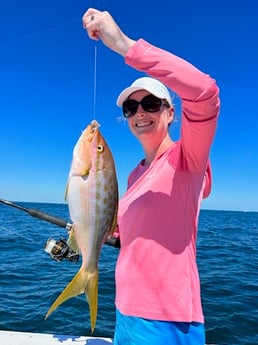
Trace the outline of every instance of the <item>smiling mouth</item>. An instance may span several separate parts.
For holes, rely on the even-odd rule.
[[[149,126],[153,124],[153,121],[147,121],[143,122],[139,122],[135,124],[135,127],[140,128]]]

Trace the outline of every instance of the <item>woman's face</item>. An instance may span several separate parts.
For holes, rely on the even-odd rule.
[[[139,105],[136,114],[133,116],[128,118],[128,124],[131,131],[140,141],[148,139],[149,140],[162,141],[168,133],[168,128],[169,124],[173,121],[173,109],[163,105],[161,107],[157,112],[148,112],[144,110],[140,104]],[[133,99],[137,101],[140,101],[146,96],[151,94],[145,90],[141,90],[136,92],[129,96],[129,99]]]

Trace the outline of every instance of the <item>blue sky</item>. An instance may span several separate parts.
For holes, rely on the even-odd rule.
[[[142,74],[125,65],[122,57],[110,51],[104,46],[89,39],[81,24],[81,17],[88,7],[109,10],[126,34],[135,39],[143,38],[186,59],[216,79],[221,91],[221,113],[217,132],[211,152],[213,171],[213,190],[211,196],[202,204],[202,208],[234,210],[258,210],[258,113],[257,109],[258,91],[258,46],[257,42],[258,28],[258,4],[256,0],[180,1],[120,1],[46,0],[42,1],[22,0],[1,1],[0,10],[0,154],[1,159],[0,180],[0,198],[17,201],[64,202],[64,193],[74,145],[85,126],[95,117],[101,125],[101,130],[112,151],[116,164],[121,195],[125,190],[128,173],[144,155],[140,145],[130,133],[125,121],[118,121],[122,111],[115,104],[118,93]],[[180,124],[180,101],[176,98],[178,121],[172,129],[173,139],[178,139]],[[96,104],[94,108],[94,73],[96,69]]]

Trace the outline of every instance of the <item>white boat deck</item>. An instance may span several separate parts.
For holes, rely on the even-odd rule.
[[[20,332],[8,331],[0,331],[0,344],[3,345],[55,345],[59,344],[66,345],[108,345],[113,344],[112,338],[94,337],[79,336],[50,334],[36,333]],[[215,345],[214,343],[209,345]]]
[[[66,345],[109,345],[113,343],[111,338],[93,337],[76,336],[62,335],[49,334],[35,333],[19,332],[7,331],[0,331],[0,344],[3,345],[55,345],[59,344]]]

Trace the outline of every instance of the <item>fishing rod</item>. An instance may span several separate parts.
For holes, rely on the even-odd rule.
[[[75,262],[79,261],[79,254],[75,251],[70,248],[68,244],[66,239],[62,238],[58,241],[51,238],[46,242],[44,249],[47,253],[49,253],[52,259],[60,263],[64,258],[70,261]],[[58,226],[64,228],[69,232],[72,231],[72,224],[68,222],[63,219],[49,214],[38,210],[33,208],[27,208],[23,206],[17,204],[4,199],[0,198],[0,202],[8,206],[21,210],[25,212],[31,216],[48,222]],[[108,237],[105,243],[110,246],[112,246],[116,248],[120,248],[120,241],[118,238]]]
[[[69,223],[62,219],[32,208],[27,208],[25,207],[6,200],[1,198],[0,197],[0,202],[6,205],[16,208],[25,212],[29,214],[30,216],[41,219],[58,226],[67,229],[68,231],[71,230],[72,226],[73,225]]]
[[[44,250],[50,255],[52,259],[60,263],[64,258],[72,262],[77,262],[79,259],[79,254],[75,251],[70,248],[68,244],[66,239],[62,238],[58,241],[54,240],[53,238],[49,238],[44,246]],[[38,210],[31,208],[27,208],[4,199],[0,198],[0,203],[7,205],[25,212],[31,216],[48,222],[61,227],[65,228],[68,232],[72,230],[72,224],[60,218]]]

